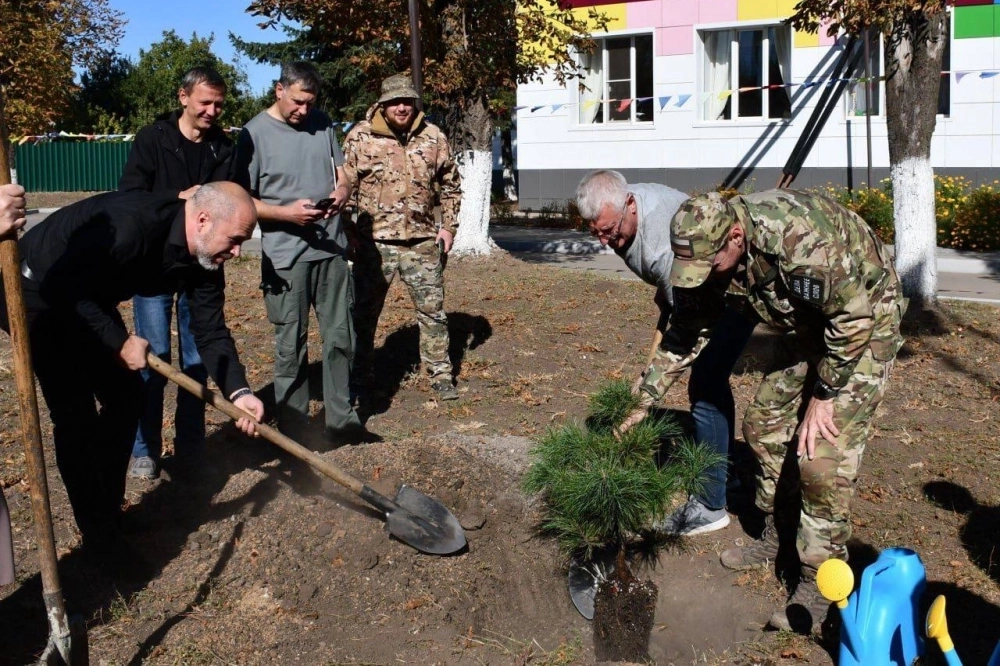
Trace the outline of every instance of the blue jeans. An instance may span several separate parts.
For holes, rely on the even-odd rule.
[[[148,297],[136,296],[133,301],[136,335],[149,341],[150,351],[167,363],[171,362],[171,321],[175,294],[167,294]],[[135,437],[132,455],[137,458],[147,456],[159,461],[162,451],[163,396],[167,379],[158,373],[145,369],[141,371],[143,381],[144,407]],[[203,402],[183,389],[178,389],[177,407],[175,415],[175,454],[180,458],[195,458],[203,454],[205,438],[205,406]],[[205,385],[207,381],[207,372],[198,353],[194,338],[190,330],[190,313],[186,295],[178,294],[177,299],[178,349],[183,373]]]
[[[689,395],[695,427],[695,439],[720,455],[724,460],[708,470],[701,490],[694,497],[709,509],[723,509],[726,505],[726,484],[730,444],[734,441],[735,405],[729,379],[737,361],[750,338],[756,324],[732,308],[726,307],[722,318],[712,331],[710,340],[693,365],[689,382]]]

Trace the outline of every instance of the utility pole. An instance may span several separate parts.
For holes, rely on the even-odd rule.
[[[414,88],[418,95],[417,102],[417,108],[422,111],[423,109],[422,92],[422,58],[420,42],[418,0],[409,0],[409,17],[411,44],[411,68],[413,84]]]

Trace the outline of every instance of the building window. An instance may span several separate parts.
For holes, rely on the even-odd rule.
[[[653,121],[653,40],[651,34],[595,39],[596,47],[591,54],[581,54],[581,64],[585,74],[579,84],[579,123],[583,125],[611,123],[640,123]]]
[[[700,100],[702,120],[709,121],[755,119],[782,119],[791,117],[791,102],[789,88],[785,85],[790,82],[791,42],[790,28],[783,25],[700,31],[702,62]]]
[[[882,38],[873,34],[873,38],[869,44],[870,74],[868,101],[872,116],[881,116],[884,92],[884,55]],[[944,116],[950,116],[951,88],[951,12],[945,18],[946,24],[944,32],[946,39],[942,61],[942,72],[950,72],[941,76],[938,96],[937,113]],[[866,116],[865,82],[859,80],[851,83],[847,95],[847,116]],[[866,76],[863,54],[852,78],[862,79]],[[856,49],[864,49],[863,41],[859,39]]]

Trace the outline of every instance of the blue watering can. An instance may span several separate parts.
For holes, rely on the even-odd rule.
[[[926,622],[926,631],[928,637],[936,640],[946,659],[948,666],[962,666],[962,662],[958,657],[952,640],[948,631],[945,610],[945,599],[944,595],[939,595],[932,604],[928,612]],[[1000,644],[999,642],[987,666],[1000,666]]]
[[[926,583],[925,570],[917,554],[910,549],[894,548],[883,551],[875,562],[863,571],[860,589],[852,594],[855,576],[845,561],[831,559],[821,565],[817,573],[817,586],[824,597],[837,604],[843,618],[839,659],[839,666],[908,666],[925,652],[917,612]],[[948,631],[945,610],[945,599],[943,595],[936,598],[928,611],[925,625],[927,637],[937,642],[949,666],[962,666]],[[987,666],[1000,666],[1000,644],[999,642]]]
[[[892,548],[882,552],[874,563],[864,570],[859,590],[852,593],[854,577],[850,567],[842,560],[829,560],[820,567],[817,574],[817,585],[822,595],[839,606],[842,620],[841,645],[838,662],[840,666],[909,666],[925,653],[918,608],[926,585],[925,569],[919,557],[912,549]]]

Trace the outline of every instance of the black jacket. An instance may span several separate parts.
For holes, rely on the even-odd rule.
[[[248,385],[223,313],[225,279],[222,269],[211,271],[202,268],[188,249],[185,228],[184,201],[166,193],[114,192],[91,197],[57,211],[26,233],[19,242],[25,285],[25,301],[29,314],[54,308],[79,317],[109,351],[117,353],[130,335],[117,315],[118,304],[138,295],[155,295],[164,283],[188,295],[192,329],[199,352],[210,375],[227,395]]]
[[[234,151],[232,142],[219,127],[212,127],[203,139],[208,145],[210,159],[206,159],[202,166],[199,181],[191,182],[182,147],[183,136],[177,123],[181,112],[178,110],[159,116],[154,123],[141,129],[136,135],[118,186],[118,190],[143,190],[149,192],[171,192],[175,195],[191,186],[211,182],[229,180],[232,159]]]

